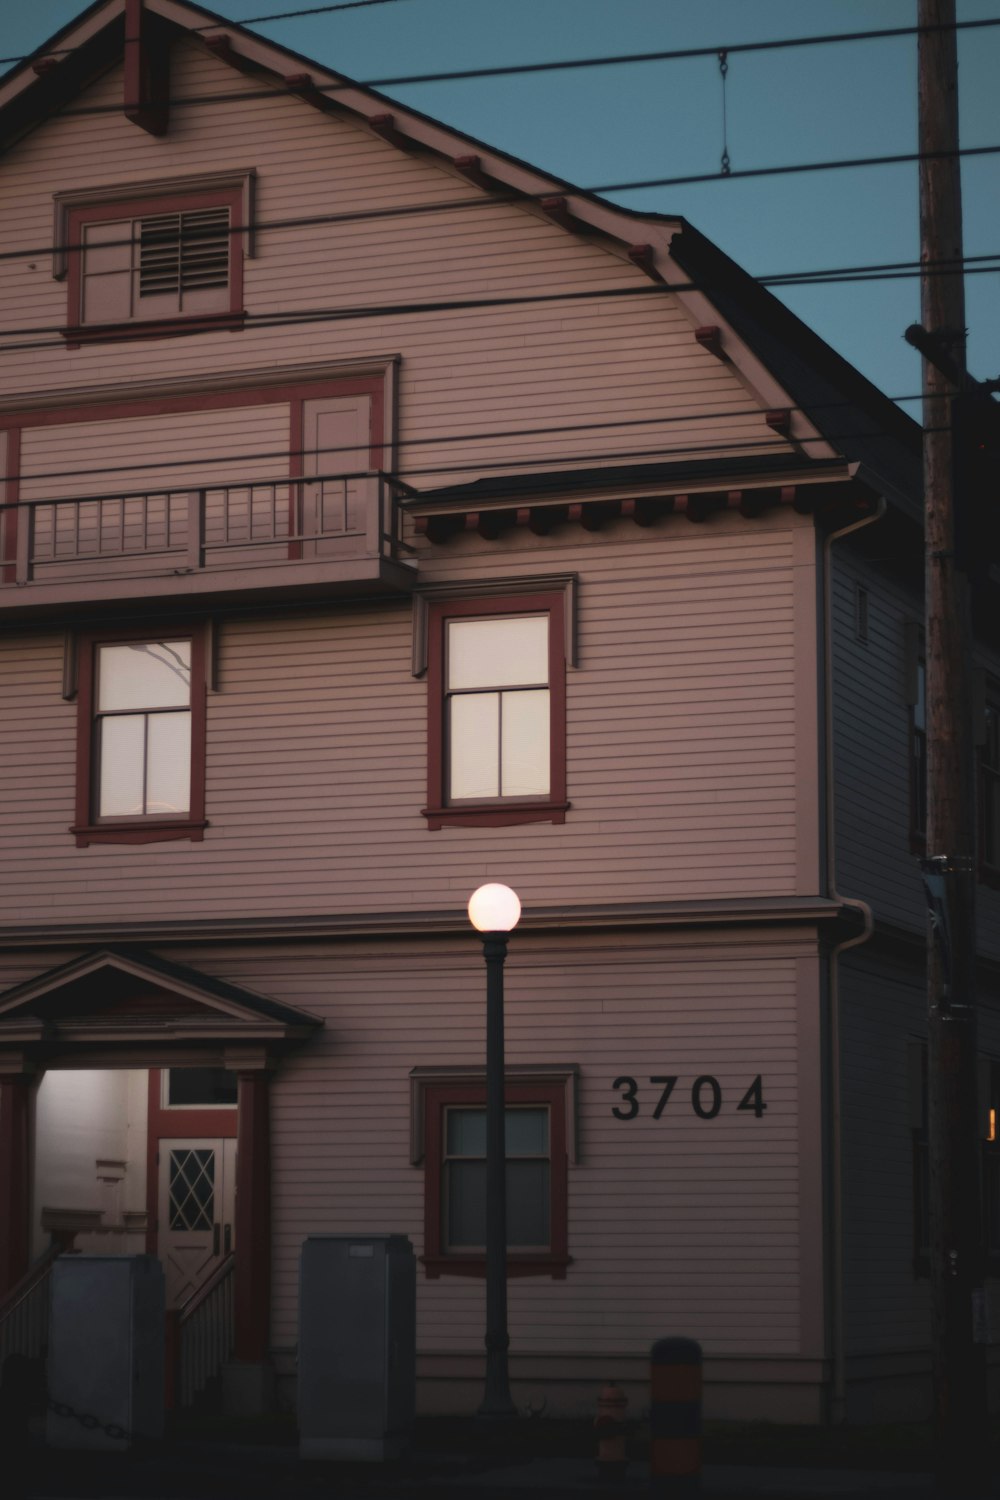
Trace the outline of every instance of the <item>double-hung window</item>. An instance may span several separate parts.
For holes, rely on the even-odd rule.
[[[204,824],[204,764],[205,696],[203,632],[164,632],[161,636],[86,638],[81,655],[79,687],[77,842],[140,841],[178,837],[199,837]]]
[[[566,808],[564,595],[557,594],[529,595],[441,602],[430,606],[428,639],[429,747],[428,818],[432,828],[447,823],[483,823],[495,826],[526,821],[562,821]]]

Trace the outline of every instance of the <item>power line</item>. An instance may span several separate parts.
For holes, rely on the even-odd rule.
[[[399,439],[394,446],[400,450],[431,446],[444,448],[499,439],[503,440],[533,438],[584,432],[609,431],[696,423],[718,420],[719,412],[712,410],[674,414],[661,414],[654,417],[605,420],[510,429],[495,429]],[[320,448],[273,449],[216,456],[154,461],[31,473],[32,482],[81,476],[90,477],[120,473],[139,473],[147,470],[162,471],[233,463],[234,458],[247,463],[276,459],[291,460],[315,454],[325,456],[356,452],[358,445],[354,443]],[[783,412],[806,415],[812,420],[818,412],[832,412],[854,407],[856,403],[846,400],[813,403],[808,409],[798,406],[782,407]],[[725,412],[726,418],[761,417],[764,411],[759,405]],[[920,400],[920,393],[885,398],[898,402]],[[562,458],[538,460],[527,461],[561,462]],[[439,467],[422,472],[441,472]],[[277,482],[263,479],[262,484]]]
[[[579,291],[526,294],[486,298],[472,298],[391,304],[357,305],[338,308],[314,308],[283,312],[245,313],[242,326],[255,329],[296,326],[382,317],[389,318],[436,313],[448,313],[521,306],[669,295],[688,290],[713,291],[712,281],[699,280]],[[13,341],[0,346],[0,352],[29,352],[72,345],[75,329],[60,324],[28,326],[22,329],[0,329],[0,336]],[[803,273],[791,279],[787,272],[779,284],[784,286],[813,284],[810,276],[816,275],[815,285],[856,284],[860,281],[918,277],[921,271],[914,270],[881,274]],[[963,274],[993,274],[1000,270],[1000,264],[969,265]],[[949,262],[937,274],[955,275],[954,266]],[[130,330],[141,329],[141,323],[128,324]],[[32,339],[39,335],[55,334],[59,337]],[[81,324],[79,331],[86,337],[87,327]],[[768,278],[754,278],[763,285]],[[989,256],[990,261],[1000,260],[1000,256]],[[141,337],[141,333],[131,332],[132,338]]]
[[[242,26],[348,10],[390,3],[398,3],[398,0],[341,0],[341,3],[330,4],[311,8],[280,12],[260,16],[244,18],[238,22],[234,23]],[[207,27],[193,28],[199,30],[215,29]]]
[[[245,224],[233,225],[228,231],[231,237],[250,232],[256,234],[276,229],[298,229],[337,224],[349,224],[395,218],[431,216],[438,213],[485,209],[528,203],[540,204],[553,195],[547,190],[533,194],[511,190],[428,203],[389,205],[385,207],[270,219],[252,219]],[[83,241],[65,241],[0,252],[0,261],[29,259],[53,254],[77,252],[87,248]],[[649,187],[663,184],[721,179],[723,174],[713,173],[706,176],[656,180],[582,188],[567,187],[567,192],[594,193]],[[826,271],[781,274],[826,277],[851,274],[869,269],[879,271],[922,266],[919,260],[866,267],[836,267]],[[859,164],[851,161],[835,161],[831,163],[756,169],[725,175],[729,177],[812,170]],[[193,243],[201,239],[215,239],[216,230],[185,230],[184,239]],[[104,249],[131,245],[135,239],[134,230],[120,239],[101,242]],[[918,155],[860,159],[864,162],[880,163],[921,159]],[[964,148],[962,154],[975,155],[1000,153],[998,146]],[[964,257],[965,262],[996,258],[992,256]],[[583,231],[589,227],[581,220]]]
[[[717,56],[721,50],[729,54],[749,53],[914,36],[927,31],[960,31],[988,28],[1000,25],[1000,17],[957,22],[954,26],[925,28],[911,26],[783,38],[766,41],[651,51],[479,68],[393,76],[354,81],[337,87],[374,87],[456,81],[661,61],[680,61]],[[389,0],[353,0],[353,4],[334,4],[237,20],[222,18],[217,22],[190,28],[192,32],[218,31],[220,23],[239,27],[355,8],[362,4],[389,3]],[[41,47],[33,53],[1,58],[0,63],[16,63],[35,56],[71,52],[71,48],[58,48],[47,54]]]

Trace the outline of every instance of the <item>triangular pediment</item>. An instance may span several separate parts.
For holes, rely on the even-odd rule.
[[[116,67],[124,71],[116,90],[126,120],[155,137],[171,135],[169,57],[176,49],[193,49],[219,65],[219,77],[231,80],[232,98],[293,98],[296,105],[387,144],[425,171],[431,163],[454,182],[453,208],[490,200],[506,214],[507,229],[527,215],[556,227],[567,239],[618,262],[616,269],[632,279],[617,292],[662,294],[682,317],[668,338],[689,338],[699,380],[712,380],[719,395],[759,408],[763,428],[752,444],[780,458],[798,457],[808,483],[823,463],[841,457],[878,475],[878,492],[901,504],[919,482],[919,428],[773,296],[679,216],[623,207],[444,124],[440,121],[187,0],[98,0],[0,80],[0,142],[9,146],[70,106],[79,111],[81,97]],[[567,273],[575,288],[580,269],[568,258]],[[751,437],[750,426],[739,428],[738,442]],[[191,107],[185,107],[186,130],[193,129]]]
[[[154,1045],[159,1042],[163,1047],[248,1044],[266,1046],[305,1038],[322,1024],[316,1017],[142,949],[102,947],[22,983],[0,995],[0,1047],[26,1047],[44,1052],[53,1049],[61,1056],[74,1047]]]

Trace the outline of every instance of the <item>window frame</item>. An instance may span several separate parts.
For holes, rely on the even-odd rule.
[[[96,843],[148,843],[182,839],[201,841],[206,826],[205,801],[207,682],[206,672],[208,631],[204,623],[179,627],[160,621],[153,627],[81,632],[77,638],[77,699],[76,794],[75,820],[70,830],[76,837],[77,848]],[[183,639],[191,642],[191,760],[190,805],[187,815],[157,814],[101,819],[95,815],[95,784],[100,760],[95,750],[97,655],[100,646],[154,641],[163,639]]]
[[[566,794],[566,594],[564,590],[515,593],[499,596],[480,595],[429,601],[427,623],[428,751],[427,806],[422,810],[430,829],[452,826],[502,827],[531,822],[563,823],[569,806]],[[548,621],[550,784],[546,796],[451,800],[447,794],[448,758],[446,727],[446,627],[451,620],[526,615],[546,614]]]
[[[147,188],[132,197],[109,196],[65,204],[65,261],[67,288],[67,324],[61,331],[70,349],[88,343],[180,335],[200,331],[241,329],[245,323],[244,292],[245,217],[246,191],[242,185],[234,184],[185,189],[165,187],[163,191]],[[223,207],[230,209],[229,236],[228,308],[207,313],[164,315],[146,319],[135,317],[108,323],[85,323],[82,315],[85,251],[83,236],[88,225],[120,220],[136,220],[173,212],[181,213]]]
[[[450,1275],[485,1278],[486,1253],[449,1253],[443,1231],[445,1114],[449,1107],[486,1108],[486,1081],[474,1079],[444,1081],[429,1079],[422,1084],[424,1168],[424,1253],[421,1259],[428,1280]],[[507,1249],[507,1273],[509,1277],[546,1276],[563,1280],[572,1258],[568,1255],[568,1168],[565,1079],[506,1079],[505,1105],[546,1106],[549,1114],[549,1206],[550,1242],[548,1251]]]

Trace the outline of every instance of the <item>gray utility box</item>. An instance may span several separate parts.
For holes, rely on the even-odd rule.
[[[164,1427],[165,1299],[163,1269],[156,1257],[70,1255],[57,1258],[52,1267],[47,1383],[50,1403],[46,1423],[46,1442],[56,1448],[128,1449],[136,1440],[161,1439]]]
[[[413,1422],[415,1398],[415,1258],[411,1242],[403,1235],[310,1236],[301,1251],[298,1378],[300,1452],[302,1457],[382,1461],[400,1455],[408,1445]]]

